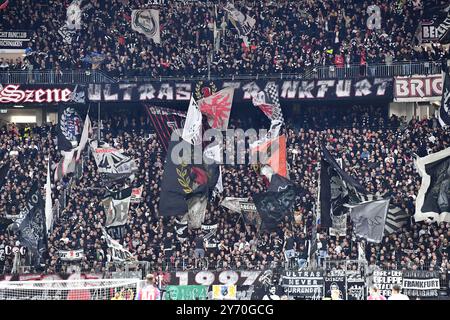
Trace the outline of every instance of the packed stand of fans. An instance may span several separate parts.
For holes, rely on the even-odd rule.
[[[148,261],[155,270],[188,270],[198,267],[195,250],[204,250],[208,269],[263,269],[281,267],[286,263],[285,250],[296,250],[301,265],[307,260],[308,244],[313,226],[313,207],[316,202],[320,143],[324,140],[334,156],[342,158],[345,170],[357,178],[371,194],[392,194],[392,203],[402,208],[410,215],[414,215],[414,200],[421,182],[413,163],[414,153],[423,156],[449,147],[450,135],[437,124],[436,119],[404,121],[394,116],[389,119],[382,111],[379,118],[368,118],[361,106],[346,113],[347,122],[333,120],[333,112],[317,120],[319,128],[302,128],[301,117],[309,118],[308,112],[296,119],[297,127],[288,124],[286,131],[290,179],[301,189],[294,215],[287,217],[276,232],[259,234],[254,226],[246,225],[239,215],[219,206],[220,200],[227,196],[246,197],[265,190],[266,184],[253,167],[225,165],[223,173],[224,192],[209,203],[205,223],[218,223],[214,248],[205,248],[201,230],[189,230],[187,240],[180,243],[175,232],[175,218],[158,218],[158,203],[165,153],[154,134],[148,117],[140,116],[126,118],[122,115],[113,115],[103,121],[103,140],[137,160],[139,169],[134,180],[125,183],[134,187],[144,184],[143,201],[131,205],[127,224],[120,243],[141,261]],[[111,256],[101,230],[105,223],[105,210],[101,203],[104,193],[93,157],[86,152],[81,178],[76,181],[72,174],[52,186],[54,199],[58,199],[64,189],[70,189],[67,204],[59,214],[53,229],[48,238],[49,251],[44,271],[51,273],[68,271],[67,265],[59,259],[58,250],[84,249],[85,256],[77,268],[85,272],[102,272],[106,270]],[[1,128],[0,165],[9,160],[11,164],[4,186],[0,190],[0,216],[19,212],[25,205],[25,198],[33,180],[37,179],[44,185],[48,153],[50,153],[54,168],[60,157],[55,148],[55,126],[19,129],[12,125]],[[415,223],[412,218],[402,229],[384,238],[381,244],[369,244],[366,249],[366,257],[370,265],[394,269],[409,268],[448,270],[449,240],[450,232],[448,223],[435,224]],[[358,259],[358,249],[352,235],[352,226],[349,222],[346,237],[337,238],[328,236],[325,230],[319,230],[319,257],[335,260]],[[8,230],[1,230],[0,245],[15,245],[19,238]],[[4,263],[5,271],[11,270],[12,258],[8,257]]]
[[[413,61],[439,61],[445,56],[450,57],[449,49],[438,45],[425,47],[415,45],[415,34],[421,14],[420,1],[373,1],[369,4],[377,4],[381,10],[381,30],[369,30],[366,24],[368,3],[354,0],[340,1],[242,1],[235,4],[238,10],[256,19],[255,27],[249,35],[247,45],[239,38],[237,32],[227,18],[223,6],[229,1],[169,1],[160,7],[161,44],[157,44],[131,29],[131,10],[144,7],[146,1],[98,0],[82,1],[82,26],[69,44],[58,31],[66,22],[66,8],[72,1],[36,1],[28,0],[20,1],[11,0],[7,10],[0,15],[0,30],[34,30],[24,59],[0,59],[0,70],[47,70],[100,69],[115,77],[145,76],[149,77],[170,76],[190,77],[209,74],[218,76],[244,74],[302,73],[307,67],[335,65],[338,69],[352,64],[363,66],[383,63],[390,65],[395,62]],[[215,5],[217,9],[216,25],[220,35],[220,45],[215,49],[213,29]],[[87,58],[92,54],[102,58],[92,65]]]

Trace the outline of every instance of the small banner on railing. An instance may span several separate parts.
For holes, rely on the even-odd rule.
[[[59,250],[59,256],[62,261],[75,261],[80,260],[84,257],[84,253],[83,249],[79,249],[77,250]]]

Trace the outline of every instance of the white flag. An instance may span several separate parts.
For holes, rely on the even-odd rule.
[[[47,174],[47,178],[45,188],[45,209],[46,227],[47,233],[49,232],[52,225],[53,219],[53,213],[52,208],[53,206],[52,201],[51,190],[50,169],[50,159],[48,163]]]
[[[222,153],[222,147],[219,143],[213,146],[212,147],[210,143],[206,148],[204,152],[204,158],[208,158],[212,160],[217,163],[221,163],[223,154]],[[219,177],[213,191],[213,197],[220,193],[222,193],[224,189],[223,187],[222,174],[221,166],[219,166]]]
[[[85,120],[83,129],[79,144],[77,148],[76,160],[78,161],[87,143],[89,138],[89,134],[92,132],[91,123],[89,116],[90,115],[86,115],[86,119]]]
[[[182,137],[185,141],[196,145],[201,143],[202,129],[202,114],[198,106],[193,97],[191,97],[190,103],[185,123],[183,130]]]
[[[154,42],[160,44],[161,42],[160,34],[159,15],[159,10],[153,9],[141,9],[137,10],[132,10],[131,22],[132,24],[132,29],[136,31],[145,35],[149,39],[153,39]]]
[[[270,128],[266,135],[260,139],[256,141],[250,143],[250,148],[253,149],[279,136],[279,134],[282,124],[283,126],[283,121],[279,120],[273,120],[272,119]]]

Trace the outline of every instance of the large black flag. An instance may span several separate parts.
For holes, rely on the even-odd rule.
[[[280,192],[284,190],[285,190],[289,187],[295,187],[295,185],[288,179],[278,174],[273,174],[271,178],[270,184],[267,191]]]
[[[72,141],[78,141],[81,135],[82,121],[79,115],[76,110],[72,107],[60,107],[58,110],[58,124],[57,133],[58,151],[69,151],[73,148]]]
[[[297,193],[297,189],[295,185],[287,179],[278,175],[274,175],[272,178],[271,183],[268,189],[269,191],[253,195],[253,200],[262,221],[261,229],[270,231],[275,229],[285,216],[293,211]]]
[[[360,202],[357,194],[363,195],[367,193],[363,186],[341,168],[326,148],[322,146],[323,155],[321,160],[319,197],[320,201],[320,223],[322,227],[328,228],[332,226],[332,219],[331,215],[342,215],[346,209],[343,204],[354,203]]]
[[[208,200],[217,182],[219,175],[219,167],[216,163],[210,164],[200,163],[202,164],[194,164],[193,146],[182,139],[179,141],[170,141],[165,163],[161,186],[161,191],[159,205],[159,212],[161,216],[168,216],[181,215],[188,212],[188,208],[197,203],[199,198],[203,198],[201,201]]]
[[[39,190],[37,182],[36,181],[33,185],[27,198],[27,205],[23,212],[24,218],[16,221],[18,228],[20,242],[29,249],[32,254],[33,252],[34,265],[38,265],[43,259],[43,255],[47,249],[47,236],[44,201]]]
[[[443,221],[450,222],[450,147],[439,152],[434,153],[416,160],[416,166],[420,175],[422,178],[422,183],[417,196],[416,201],[415,220],[420,221],[428,219],[432,219],[438,223]]]
[[[445,127],[450,125],[450,75],[450,70],[447,69],[449,68],[444,68],[446,69],[444,80],[443,92],[440,109],[439,108],[438,118],[440,123],[442,127]]]

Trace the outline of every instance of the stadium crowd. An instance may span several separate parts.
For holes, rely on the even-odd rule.
[[[0,70],[47,70],[100,69],[117,78],[140,76],[179,76],[184,77],[206,75],[218,76],[244,74],[300,73],[311,67],[334,65],[339,71],[350,65],[360,65],[363,73],[372,74],[371,67],[366,71],[365,66],[383,63],[389,66],[396,62],[415,61],[439,61],[445,56],[450,57],[449,49],[439,45],[416,46],[415,34],[422,12],[422,2],[413,0],[388,2],[377,0],[370,2],[379,6],[381,14],[381,29],[370,30],[366,23],[370,15],[366,12],[369,2],[356,0],[336,1],[331,0],[321,1],[241,1],[234,6],[241,12],[255,18],[256,24],[248,36],[247,44],[240,39],[236,30],[226,18],[226,12],[223,8],[228,1],[170,1],[160,6],[161,44],[157,44],[131,29],[131,10],[144,7],[145,1],[131,0],[81,1],[83,10],[81,28],[69,42],[64,33],[58,31],[66,22],[66,10],[71,1],[57,1],[12,0],[0,17],[0,30],[32,30],[32,36],[24,58],[10,59],[0,59]],[[220,44],[216,47],[213,29],[214,20],[218,29]],[[435,0],[437,4],[446,0]]]
[[[120,243],[140,260],[149,262],[154,270],[188,270],[196,267],[195,249],[204,250],[209,269],[263,269],[281,267],[286,263],[285,254],[286,250],[296,250],[300,264],[306,261],[313,222],[313,207],[316,202],[320,143],[323,139],[334,156],[342,158],[345,170],[355,177],[373,194],[392,193],[392,203],[402,208],[410,215],[414,215],[414,202],[421,180],[414,168],[413,154],[423,155],[450,147],[450,133],[438,125],[435,118],[410,120],[409,124],[394,116],[390,118],[382,112],[378,115],[366,107],[357,106],[344,113],[339,108],[316,120],[317,128],[303,128],[302,123],[314,115],[307,112],[295,120],[296,126],[288,123],[286,127],[289,176],[302,190],[293,216],[288,216],[276,232],[258,234],[255,227],[245,224],[239,215],[219,206],[220,200],[227,196],[247,197],[266,188],[265,182],[251,166],[224,166],[223,176],[224,192],[213,200],[208,206],[205,224],[218,223],[215,247],[205,247],[199,231],[189,229],[187,241],[178,241],[175,231],[175,218],[158,218],[158,203],[165,153],[153,132],[151,122],[143,114],[136,116],[110,115],[103,120],[102,139],[137,160],[139,168],[134,180],[125,182],[134,187],[144,184],[143,201],[131,205],[128,220]],[[105,222],[105,212],[101,202],[104,193],[93,157],[87,151],[80,179],[76,181],[72,173],[57,183],[52,182],[53,199],[59,199],[64,189],[69,190],[67,204],[59,213],[49,236],[45,272],[54,273],[70,270],[59,258],[58,250],[72,250],[83,249],[85,256],[77,268],[85,272],[104,272],[111,256],[101,229]],[[10,166],[4,185],[0,188],[0,215],[17,214],[25,205],[25,198],[33,180],[38,179],[43,187],[46,179],[47,158],[50,153],[53,169],[60,158],[55,146],[56,126],[30,127],[19,129],[12,124],[0,129],[0,166],[9,160]],[[413,269],[447,270],[450,266],[448,261],[450,229],[449,223],[431,224],[425,222],[415,223],[412,219],[393,234],[386,235],[381,244],[367,244],[366,257],[370,265],[396,269],[406,268]],[[333,260],[358,259],[358,248],[352,236],[352,224],[348,223],[347,236],[339,238],[328,236],[325,230],[319,230],[318,238],[320,258],[328,257]],[[15,245],[19,238],[8,230],[0,230],[0,245]],[[3,262],[6,272],[11,271],[13,256],[8,256]]]

